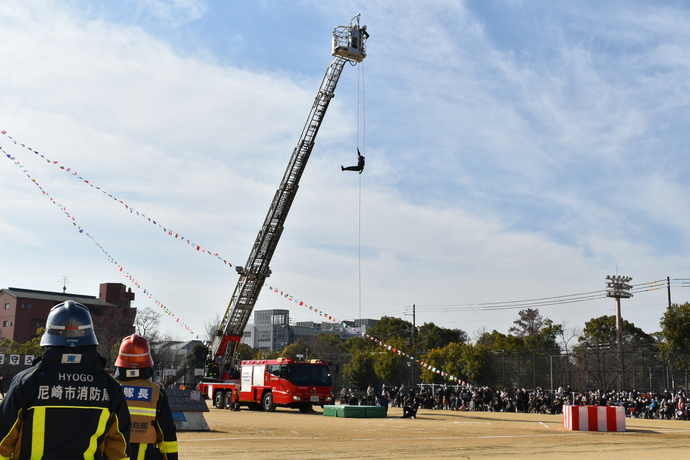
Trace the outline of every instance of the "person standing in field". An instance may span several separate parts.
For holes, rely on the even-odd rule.
[[[122,388],[104,369],[105,361],[96,350],[98,344],[89,310],[83,305],[70,300],[52,307],[47,319],[46,329],[39,344],[44,348],[43,355],[35,359],[32,367],[21,372],[14,377],[0,407],[0,459],[26,460],[41,459],[66,459],[111,460],[130,459],[129,445],[130,417]]]
[[[118,357],[115,363],[116,369],[114,377],[122,386],[132,419],[130,437],[132,459],[143,460],[178,460],[178,447],[176,433],[176,428],[166,393],[159,385],[151,381],[153,374],[153,362],[148,341],[144,337],[134,334],[125,338],[121,344]]]

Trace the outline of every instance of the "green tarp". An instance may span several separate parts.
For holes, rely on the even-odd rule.
[[[327,405],[323,407],[323,416],[358,418],[386,418],[386,408],[381,406],[366,406],[332,405]]]

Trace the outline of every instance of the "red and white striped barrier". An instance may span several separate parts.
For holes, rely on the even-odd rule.
[[[619,406],[563,406],[563,427],[570,430],[591,431],[604,431],[609,432],[626,430],[625,409]]]

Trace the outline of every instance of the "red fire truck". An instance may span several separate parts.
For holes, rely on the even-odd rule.
[[[313,405],[331,404],[333,400],[331,378],[327,363],[321,360],[298,362],[287,359],[248,361],[242,361],[239,376],[235,370],[236,352],[252,311],[267,277],[271,274],[269,265],[284,228],[284,224],[298,188],[300,179],[314,146],[314,142],[345,64],[356,65],[366,57],[366,41],[369,35],[365,26],[360,27],[358,14],[348,25],[335,28],[332,43],[332,60],[323,79],[302,132],[264,222],[258,234],[245,266],[237,266],[236,270],[240,276],[227,309],[211,344],[207,366],[207,374],[198,386],[207,399],[212,399],[216,407],[237,409],[241,405],[272,411],[277,406],[298,408],[302,411],[310,411]]]
[[[334,403],[330,371],[327,362],[317,359],[306,362],[300,362],[287,358],[261,360],[244,360],[241,364],[241,379],[219,382],[206,381],[201,384],[209,400],[212,398],[216,407],[236,410],[241,406],[246,406],[251,409],[273,411],[277,407],[297,408],[302,412],[310,412],[313,406],[322,406]]]

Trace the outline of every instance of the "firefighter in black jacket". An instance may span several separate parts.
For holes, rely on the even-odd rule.
[[[69,300],[52,308],[48,316],[46,330],[39,343],[44,349],[43,355],[35,360],[33,366],[15,376],[0,407],[0,460],[56,458],[65,459],[126,459],[130,457],[128,442],[130,427],[130,418],[123,391],[120,386],[104,369],[105,360],[96,351],[97,341],[89,311],[82,305]]]
[[[123,340],[116,363],[115,378],[122,386],[128,404],[132,422],[131,424],[130,441],[132,459],[143,460],[178,460],[178,448],[176,434],[176,428],[165,391],[157,384],[150,380],[153,376],[153,361],[150,354],[150,348],[147,340],[136,333]]]

